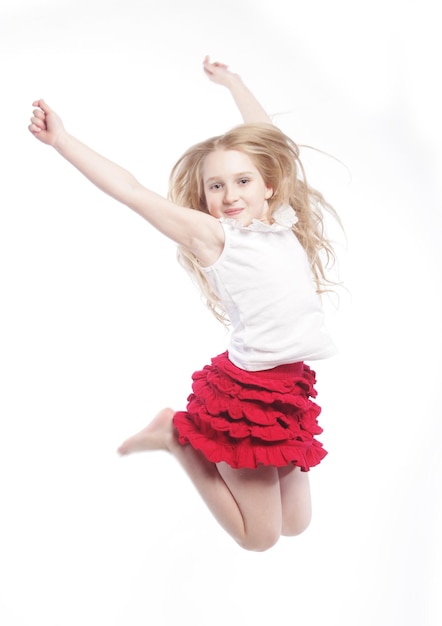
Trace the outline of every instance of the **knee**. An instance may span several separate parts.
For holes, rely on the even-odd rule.
[[[297,536],[301,534],[309,527],[311,520],[311,515],[310,513],[301,517],[298,516],[296,519],[286,520],[283,521],[282,530],[281,534],[284,536]]]
[[[242,540],[238,541],[239,545],[246,551],[263,552],[268,550],[274,546],[278,541],[280,537],[280,533],[275,531],[276,532],[269,532],[263,535],[257,536],[245,536]]]

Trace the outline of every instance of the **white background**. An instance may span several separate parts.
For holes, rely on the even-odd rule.
[[[323,0],[162,0],[72,0],[2,0],[0,15],[1,117],[0,150],[0,385],[0,623],[9,626],[134,626],[184,623],[217,626],[288,624],[307,626],[435,626],[441,623],[440,378],[441,159],[440,38],[435,2]],[[311,144],[336,158],[305,150],[306,172],[336,207],[344,222],[348,244],[340,237],[341,276],[346,284],[338,310],[328,303],[329,326],[341,350],[337,358],[317,365],[327,459],[311,473],[315,517],[309,530],[297,539],[283,539],[271,551],[260,554],[243,552],[217,526],[174,460],[162,453],[120,459],[114,452],[120,441],[140,428],[164,405],[182,408],[190,386],[190,374],[226,346],[226,333],[201,304],[199,294],[175,260],[175,248],[133,213],[97,191],[51,149],[36,142],[26,130],[34,99],[42,97],[59,112],[71,132],[132,171],[147,186],[166,194],[168,173],[175,160],[189,145],[241,122],[227,91],[205,79],[200,63],[207,52],[241,74],[279,126],[301,144]]]

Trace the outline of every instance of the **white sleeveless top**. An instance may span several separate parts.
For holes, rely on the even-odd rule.
[[[215,263],[208,267],[202,268],[214,290],[218,295],[232,325],[231,334],[228,350],[230,360],[239,368],[250,371],[269,369],[283,364],[328,358],[336,353],[336,347],[324,327],[324,316],[306,253],[290,227],[297,219],[294,210],[288,206],[278,210],[275,216],[277,222],[269,226],[255,219],[249,226],[243,226],[234,219],[220,219],[225,235],[224,249]]]

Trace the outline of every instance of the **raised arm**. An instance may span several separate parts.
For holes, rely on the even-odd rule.
[[[206,56],[203,63],[204,70],[209,79],[216,83],[224,86],[228,88],[234,100],[245,123],[253,123],[257,122],[272,123],[271,119],[252,93],[244,83],[239,75],[231,72],[227,65],[217,62],[210,62],[210,58]]]
[[[33,102],[34,109],[29,130],[40,141],[51,146],[62,156],[102,191],[135,211],[166,236],[189,249],[204,263],[211,263],[213,258],[217,258],[222,249],[223,241],[222,231],[216,219],[204,213],[188,208],[179,207],[165,198],[144,187],[128,171],[97,153],[74,137],[66,132],[60,118],[43,100]]]

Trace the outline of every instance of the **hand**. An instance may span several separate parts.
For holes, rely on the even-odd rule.
[[[203,62],[203,67],[204,71],[209,78],[211,80],[216,83],[230,88],[232,84],[232,81],[236,80],[240,77],[238,75],[233,73],[229,70],[227,65],[217,62],[210,62],[210,57],[206,56]]]
[[[31,119],[31,123],[28,128],[31,133],[40,141],[48,145],[55,146],[59,138],[66,132],[60,118],[58,116],[45,102],[45,101],[41,99],[33,102],[33,106],[40,107],[33,110],[33,116]]]

